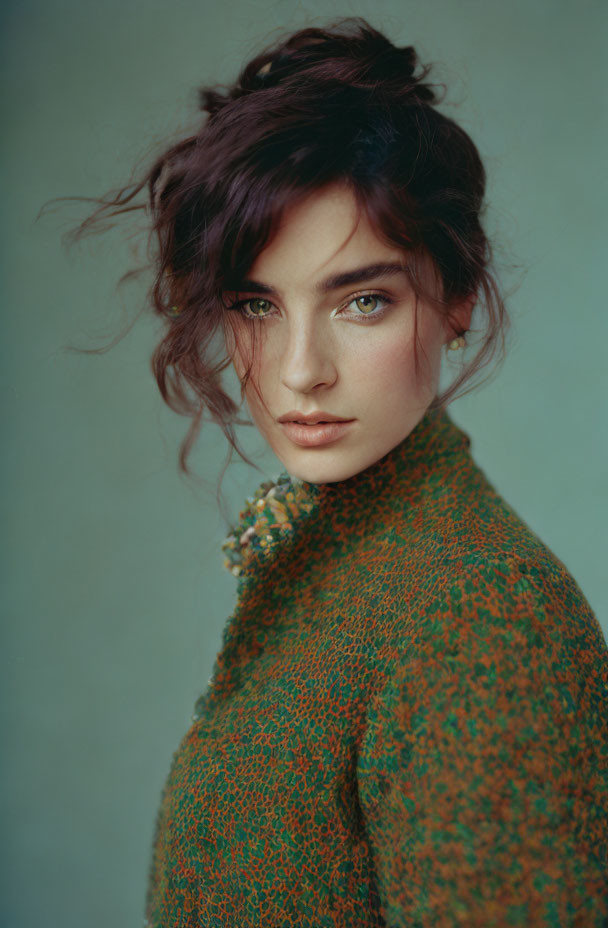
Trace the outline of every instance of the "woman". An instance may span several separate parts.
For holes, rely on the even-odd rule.
[[[435,108],[436,95],[412,47],[398,48],[362,20],[348,20],[331,28],[302,30],[255,57],[228,91],[201,90],[201,106],[208,116],[198,133],[169,148],[146,176],[159,248],[154,304],[168,324],[153,361],[164,399],[194,419],[182,452],[182,466],[206,409],[235,446],[232,424],[238,407],[222,387],[220,373],[232,363],[255,424],[285,468],[279,479],[261,484],[224,543],[226,565],[238,579],[238,605],[228,621],[209,685],[173,758],[157,820],[146,908],[149,926],[434,926],[605,926],[608,922],[608,766],[606,641],[585,597],[563,564],[499,495],[471,457],[469,437],[450,419],[446,403],[494,354],[508,320],[490,268],[490,248],[480,223],[486,177],[477,150],[465,132]],[[477,353],[442,395],[438,389],[442,360],[468,344],[474,306],[487,316]],[[143,185],[112,202],[120,212]],[[212,361],[217,342],[226,357]]]

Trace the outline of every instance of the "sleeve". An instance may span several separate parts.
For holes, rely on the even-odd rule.
[[[448,585],[441,599],[427,610],[422,632],[400,648],[386,682],[371,700],[357,763],[359,797],[374,866],[382,912],[387,928],[508,928],[512,926],[606,928],[608,919],[608,650],[598,622],[574,581],[560,580],[547,590],[546,578],[522,564],[488,563],[468,565],[462,576]]]

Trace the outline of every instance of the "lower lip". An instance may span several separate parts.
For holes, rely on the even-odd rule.
[[[307,425],[290,421],[281,424],[288,437],[296,444],[309,447],[326,445],[339,439],[345,435],[354,420],[331,422],[321,424]]]

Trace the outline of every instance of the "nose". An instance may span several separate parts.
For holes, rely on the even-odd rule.
[[[337,371],[333,357],[332,339],[315,324],[315,319],[302,319],[290,322],[286,343],[283,347],[280,360],[280,376],[282,384],[295,393],[305,394],[320,386],[331,386],[337,378]]]

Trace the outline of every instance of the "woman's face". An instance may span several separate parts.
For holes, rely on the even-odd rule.
[[[415,296],[407,275],[401,270],[409,255],[380,239],[363,213],[359,215],[354,195],[347,187],[335,184],[305,197],[287,210],[275,237],[256,259],[247,276],[228,296],[230,306],[241,301],[240,311],[230,312],[226,343],[238,377],[241,381],[252,351],[255,327],[255,361],[245,395],[253,421],[289,474],[310,483],[328,483],[344,480],[368,468],[399,444],[420,421],[438,389],[442,346],[455,335],[431,308],[420,303],[418,317],[420,368],[418,377],[414,366]],[[329,427],[283,423],[281,417],[297,418],[317,413],[349,421]],[[460,316],[465,329],[469,318]]]

